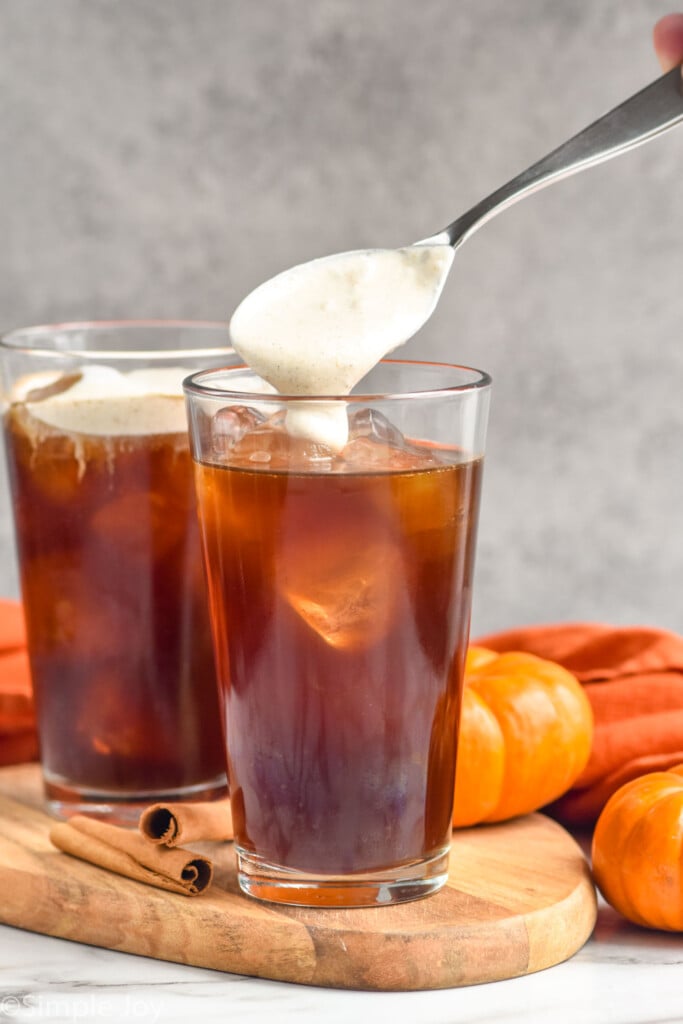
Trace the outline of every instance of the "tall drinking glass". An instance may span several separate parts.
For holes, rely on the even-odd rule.
[[[306,905],[353,906],[396,903],[436,892],[447,878],[460,698],[469,626],[473,563],[490,380],[480,371],[448,365],[387,361],[379,365],[351,396],[306,398],[264,394],[250,370],[200,371],[185,382],[212,625],[220,685],[224,693],[229,777],[240,885],[245,892],[265,900]],[[322,442],[330,419],[348,426],[348,441],[340,451]]]
[[[182,384],[183,377],[199,368],[236,363],[224,324],[155,321],[69,324],[17,330],[0,340],[0,363],[4,380],[3,418],[47,806],[61,816],[80,811],[124,822],[136,818],[141,806],[157,799],[208,799],[225,793],[225,755],[203,577]]]

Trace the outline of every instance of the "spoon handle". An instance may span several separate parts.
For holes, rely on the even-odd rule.
[[[683,120],[682,70],[679,65],[593,123],[484,199],[428,241],[448,242],[455,250],[476,230],[494,216],[524,197],[573,174],[607,160],[639,145],[670,129]]]

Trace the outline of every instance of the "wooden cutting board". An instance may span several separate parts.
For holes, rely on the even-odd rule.
[[[500,825],[458,831],[453,835],[450,876],[446,887],[434,896],[400,906],[352,910],[304,909],[260,903],[239,893],[231,844],[193,844],[212,858],[217,871],[211,888],[195,899],[169,893],[112,874],[56,851],[47,839],[51,820],[40,808],[40,777],[35,764],[0,769],[0,922],[17,927],[121,951],[228,972],[314,985],[371,990],[414,990],[460,986],[524,975],[556,964],[570,957],[590,936],[596,917],[595,894],[586,862],[576,842],[556,823],[538,813]]]

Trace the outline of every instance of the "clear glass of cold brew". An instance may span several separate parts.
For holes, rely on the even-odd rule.
[[[236,363],[224,323],[146,321],[52,325],[15,331],[0,340],[4,429],[47,805],[57,815],[85,812],[123,823],[135,820],[142,806],[156,800],[208,799],[225,794],[225,752],[200,553],[193,478],[181,381],[192,370]]]
[[[264,900],[313,906],[376,906],[414,899],[437,891],[447,879],[460,700],[469,627],[473,564],[490,382],[482,372],[448,365],[387,361],[376,367],[350,396],[298,397],[265,394],[251,370],[202,371],[185,382],[219,678],[225,700],[228,769],[240,885],[245,892]],[[323,423],[342,423],[348,438],[342,448],[329,448]]]

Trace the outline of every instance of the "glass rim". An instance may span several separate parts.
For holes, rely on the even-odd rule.
[[[105,359],[122,361],[168,359],[169,355],[194,358],[235,352],[230,341],[228,321],[178,319],[140,318],[134,319],[92,320],[56,322],[13,329],[0,335],[0,351],[58,359],[69,357],[97,360]],[[201,348],[197,347],[190,348],[171,346],[165,349],[151,349],[131,348],[118,350],[114,349],[88,349],[78,346],[63,348],[28,343],[31,339],[63,333],[87,331],[93,333],[115,330],[123,332],[131,329],[164,330],[172,329],[205,331],[220,330],[225,332],[228,344]]]
[[[223,387],[212,387],[202,382],[202,378],[224,374],[238,376],[246,371],[253,372],[246,364],[224,368],[204,369],[194,372],[183,380],[182,387],[187,396],[228,400],[248,400],[254,403],[267,402],[293,404],[307,402],[346,403],[366,403],[370,401],[396,401],[405,399],[446,397],[450,395],[471,393],[489,390],[493,380],[487,372],[465,365],[426,360],[382,359],[377,365],[383,365],[458,370],[475,375],[475,379],[462,384],[442,385],[398,392],[382,392],[366,391],[362,393],[340,394],[288,394],[256,392],[241,389],[233,390]]]

